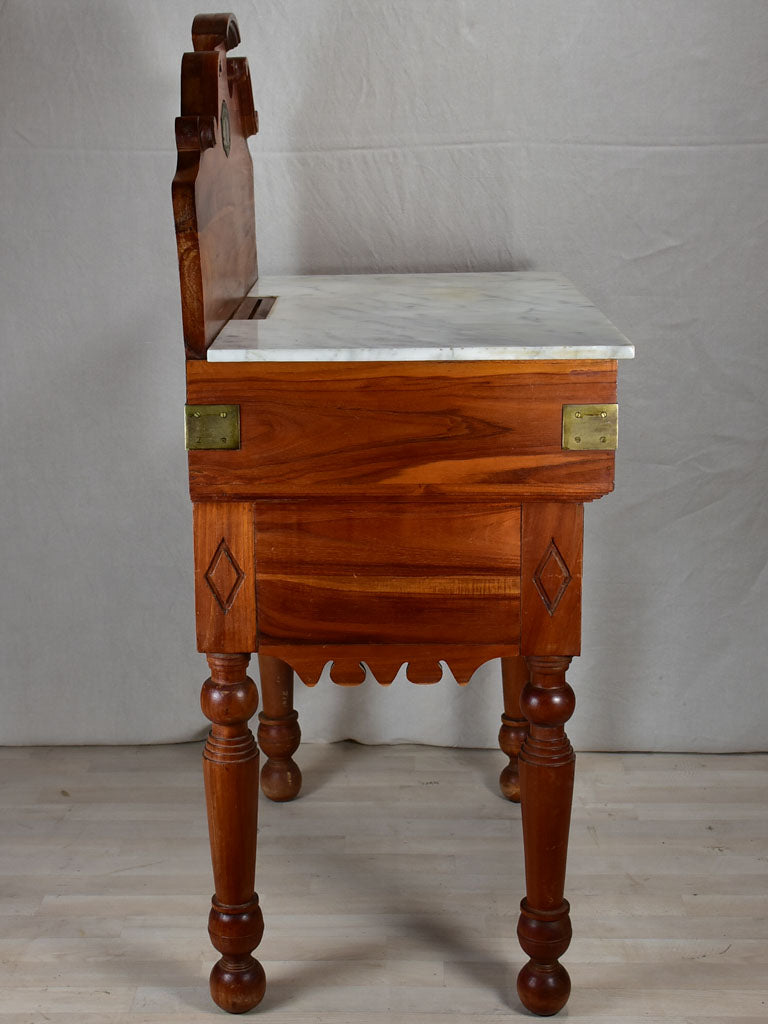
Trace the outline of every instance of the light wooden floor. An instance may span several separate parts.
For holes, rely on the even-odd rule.
[[[513,985],[523,958],[515,937],[517,907],[523,891],[519,810],[496,795],[500,753],[405,746],[381,747],[340,744],[300,749],[306,792],[292,805],[262,804],[257,885],[267,926],[259,954],[269,977],[266,999],[250,1017],[280,1024],[487,1024],[526,1018]],[[211,887],[199,765],[200,745],[133,748],[0,748],[0,1024],[191,1024],[228,1018],[208,1002],[206,977],[214,956],[204,930]],[[768,756],[584,755],[579,757],[567,894],[572,902],[574,941],[565,959],[574,981],[571,1002],[559,1020],[624,1024],[718,1024],[768,1021]]]

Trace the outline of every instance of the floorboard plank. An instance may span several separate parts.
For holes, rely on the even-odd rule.
[[[501,753],[408,746],[372,747],[342,743],[304,746],[298,752],[307,790],[295,804],[261,803],[257,882],[267,927],[259,952],[268,975],[267,996],[252,1018],[283,1024],[487,1024],[500,1019],[528,1019],[515,995],[515,977],[523,958],[515,934],[523,878],[519,807],[502,800],[495,789]],[[0,1024],[195,1024],[225,1019],[208,999],[206,977],[215,956],[205,930],[211,885],[198,744],[160,747],[0,748],[0,809],[4,818],[0,857]],[[768,1016],[768,755],[588,754],[579,754],[567,891],[573,909],[574,941],[564,959],[574,980],[567,1021],[624,1024],[758,1024]]]

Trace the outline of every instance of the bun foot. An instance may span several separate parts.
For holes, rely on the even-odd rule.
[[[244,1013],[258,1005],[263,998],[266,986],[265,972],[260,962],[249,956],[239,963],[227,962],[224,957],[214,965],[210,975],[210,990],[213,1000],[222,1009],[232,1014]]]
[[[518,803],[521,803],[521,794],[519,774],[516,766],[510,765],[505,766],[500,775],[499,782],[501,793],[507,800]]]
[[[298,796],[302,783],[302,773],[292,757],[280,760],[268,759],[262,769],[261,776],[261,785],[262,791],[266,797],[275,802],[284,802],[292,800]]]
[[[520,1000],[527,1009],[540,1016],[550,1016],[559,1012],[567,1003],[571,989],[570,978],[565,968],[558,962],[544,965],[530,960],[519,972],[517,983],[517,989]]]

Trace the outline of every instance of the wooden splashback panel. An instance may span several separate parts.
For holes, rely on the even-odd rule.
[[[246,139],[258,131],[247,58],[228,58],[225,53],[240,42],[239,30],[234,15],[201,15],[194,19],[192,33],[194,51],[183,55],[181,74],[181,116],[176,119],[177,166],[172,188],[180,277],[185,348],[188,359],[205,359],[207,348],[250,290],[257,277],[257,263],[252,162]]]

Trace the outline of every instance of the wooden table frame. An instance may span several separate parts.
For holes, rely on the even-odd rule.
[[[562,405],[616,402],[616,360],[486,361],[427,363],[208,363],[207,348],[229,318],[249,315],[254,301],[243,303],[257,276],[252,165],[245,139],[257,130],[247,60],[225,55],[240,39],[233,15],[205,15],[193,21],[193,52],[182,59],[181,115],[176,126],[178,165],[173,187],[190,405],[239,405],[242,434],[238,450],[189,451],[190,492],[194,505],[195,587],[198,645],[211,667],[200,700],[212,727],[203,754],[215,891],[209,922],[210,939],[222,956],[211,972],[212,997],[225,1011],[244,1012],[262,1000],[265,972],[253,955],[265,927],[254,887],[260,747],[266,756],[260,787],[271,800],[291,800],[300,792],[301,774],[294,760],[301,733],[293,703],[294,671],[311,686],[329,661],[334,683],[360,684],[367,665],[380,683],[389,683],[404,663],[412,683],[436,682],[444,660],[461,684],[489,658],[501,658],[504,708],[499,743],[508,760],[500,779],[503,796],[522,803],[526,884],[517,933],[528,958],[517,985],[523,1004],[538,1015],[555,1014],[567,1001],[571,982],[559,959],[570,945],[571,928],[564,886],[575,758],[564,728],[575,707],[565,670],[580,648],[583,504],[613,489],[613,451],[563,451],[560,433]],[[262,704],[257,743],[247,725],[259,706],[257,687],[245,672],[253,652],[258,652]]]

